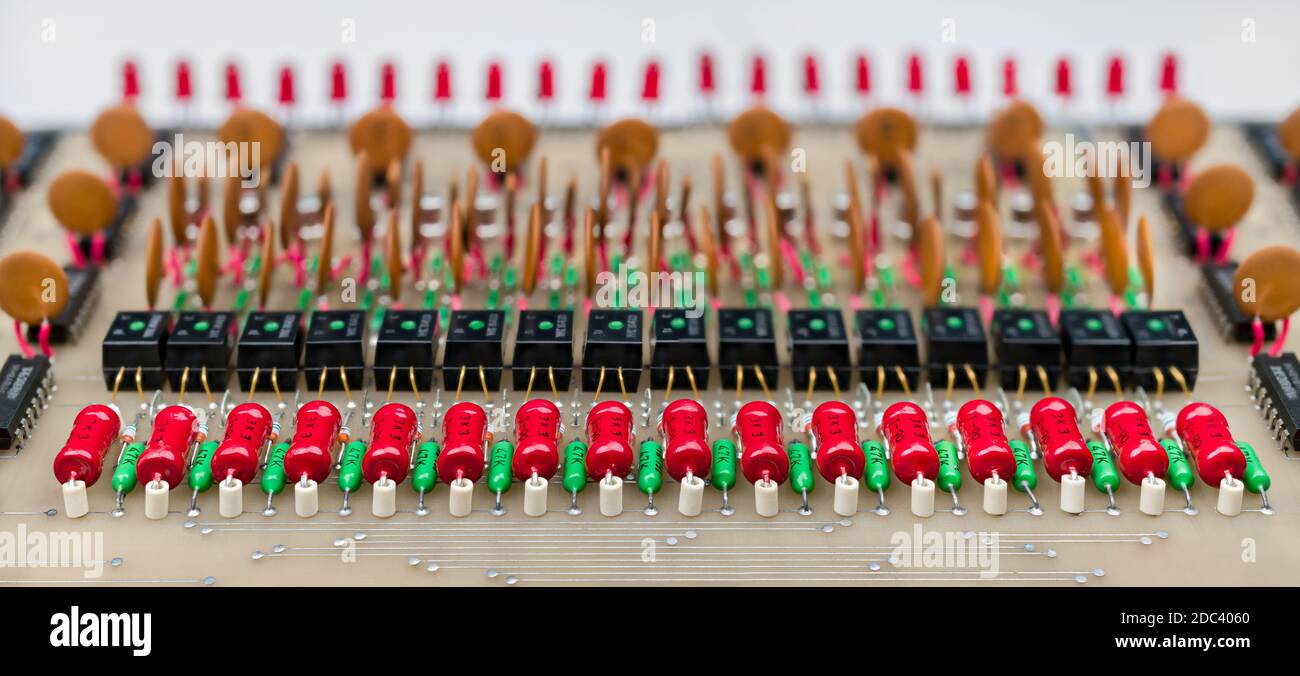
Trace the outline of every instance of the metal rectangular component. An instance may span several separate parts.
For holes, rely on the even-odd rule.
[[[46,405],[52,383],[52,373],[49,360],[40,354],[27,359],[20,355],[9,355],[0,372],[0,449],[19,451],[31,433],[33,427]]]

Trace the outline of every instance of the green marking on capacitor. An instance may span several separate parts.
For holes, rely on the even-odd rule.
[[[1016,468],[1014,480],[1014,487],[1022,492],[1031,491],[1037,487],[1037,475],[1032,461],[1029,446],[1020,440],[1010,440],[1009,445],[1014,455]]]
[[[637,482],[638,488],[647,495],[647,505],[643,512],[651,516],[657,514],[657,510],[654,505],[654,495],[662,490],[664,466],[663,449],[659,442],[652,439],[648,439],[641,442],[638,449]]]
[[[214,480],[211,468],[211,457],[220,444],[217,440],[208,440],[199,445],[192,462],[187,478],[187,484],[192,490],[191,500],[187,515],[192,517],[197,516],[201,513],[197,505],[197,499],[199,494],[208,490],[212,487]]]
[[[587,451],[587,445],[580,440],[575,439],[565,447],[564,456],[562,488],[571,494],[571,505],[569,509],[569,514],[574,515],[580,514],[581,510],[577,504],[577,495],[585,489],[587,481],[587,476],[585,460]]]
[[[137,486],[136,464],[146,445],[142,442],[133,442],[125,447],[115,468],[111,479],[110,486],[117,494],[113,516],[120,516],[124,513],[123,504],[125,495],[133,490]]]
[[[944,439],[933,443],[939,458],[940,464],[936,480],[937,485],[941,490],[951,493],[960,490],[963,481],[960,469],[957,448],[952,441]]]
[[[1194,478],[1194,473],[1183,450],[1175,440],[1163,437],[1160,442],[1166,453],[1169,463],[1169,468],[1165,478],[1169,485],[1179,490],[1186,490],[1192,485]]]
[[[417,447],[411,475],[411,486],[419,495],[416,515],[423,516],[429,514],[425,502],[425,495],[433,490],[436,485],[438,478],[436,463],[440,450],[440,445],[431,439],[422,443]]]
[[[1271,479],[1263,467],[1256,452],[1250,444],[1242,442],[1235,442],[1246,458],[1246,468],[1242,479],[1246,487],[1250,492],[1263,495],[1271,486]]]
[[[722,505],[721,512],[725,517],[734,513],[734,509],[729,505],[729,492],[737,483],[737,454],[735,444],[729,439],[719,439],[712,445],[712,463],[710,477],[710,484],[722,491]]]
[[[1114,493],[1120,485],[1120,476],[1107,450],[1103,444],[1094,440],[1088,440],[1086,444],[1093,458],[1091,473],[1094,486],[1098,491],[1107,494],[1109,501],[1108,511],[1113,514],[1118,514],[1118,509],[1115,505]]]
[[[284,490],[286,483],[286,475],[283,461],[291,444],[287,441],[276,444],[269,455],[260,480],[260,487],[267,495],[267,504],[262,514],[272,516],[277,512],[272,504],[274,496]]]
[[[805,444],[795,440],[788,445],[787,452],[790,464],[789,477],[791,489],[802,496],[803,503],[800,509],[800,513],[806,515],[811,513],[811,509],[808,503],[808,494],[814,489],[815,485],[812,464],[811,449]]]
[[[488,488],[496,497],[496,503],[491,512],[495,515],[505,514],[501,503],[502,495],[510,489],[512,480],[512,464],[514,449],[513,443],[507,440],[499,440],[493,444],[490,450],[486,483]]]
[[[877,493],[886,490],[890,484],[890,473],[884,447],[881,443],[873,440],[865,440],[860,445],[865,457],[865,467],[863,480],[867,488]]]
[[[344,517],[352,513],[349,501],[351,493],[359,489],[363,481],[362,462],[367,449],[366,442],[354,439],[345,446],[339,461],[338,478],[338,484],[343,493],[343,499],[339,514]]]

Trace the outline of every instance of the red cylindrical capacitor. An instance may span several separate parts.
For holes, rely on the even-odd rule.
[[[811,428],[815,440],[816,460],[821,475],[832,484],[844,475],[857,479],[863,475],[865,464],[865,455],[858,440],[856,415],[852,407],[840,401],[828,401],[818,406],[811,416]]]
[[[104,458],[120,431],[120,418],[116,409],[110,405],[92,404],[81,410],[75,418],[68,438],[62,449],[56,454],[53,465],[54,474],[58,483],[65,483],[73,478],[84,482],[86,486],[94,485],[101,473]]]
[[[549,480],[558,468],[561,412],[553,402],[541,399],[535,399],[522,404],[515,414],[515,450],[512,462],[514,476],[521,481],[529,480],[535,473],[541,478]]]
[[[221,482],[231,475],[245,485],[251,482],[258,469],[260,454],[269,437],[272,424],[272,416],[266,408],[257,403],[247,402],[237,406],[228,414],[223,440],[211,457],[210,464],[214,479]]]
[[[1146,413],[1140,406],[1132,402],[1122,401],[1108,406],[1103,417],[1104,432],[1114,452],[1122,473],[1132,484],[1139,485],[1150,474],[1162,479],[1167,474],[1169,461],[1165,451],[1152,432]]]
[[[940,461],[930,435],[928,423],[924,410],[912,402],[898,402],[887,408],[883,414],[878,432],[889,448],[891,460],[897,478],[908,485],[919,476],[932,480],[937,477]]]
[[[707,475],[710,469],[712,456],[707,433],[709,421],[708,412],[698,401],[691,399],[678,399],[664,409],[658,428],[664,439],[664,461],[667,472],[674,480],[681,481],[688,473],[700,477]]]
[[[403,481],[410,466],[410,451],[415,442],[418,428],[418,417],[414,410],[404,404],[393,402],[380,407],[371,419],[372,432],[370,442],[362,460],[362,472],[366,481],[373,484],[385,477],[398,484]]]
[[[1052,479],[1060,481],[1061,477],[1073,471],[1082,476],[1090,475],[1092,463],[1092,457],[1077,423],[1076,411],[1070,403],[1060,397],[1047,397],[1037,402],[1030,410],[1030,427],[1043,459],[1045,469]]]
[[[1179,412],[1176,421],[1176,430],[1194,462],[1199,475],[1206,484],[1215,487],[1229,474],[1238,480],[1243,476],[1246,466],[1245,456],[1232,437],[1226,418],[1217,408],[1205,403],[1190,403]]]
[[[285,472],[289,481],[298,482],[304,474],[311,480],[320,483],[328,477],[332,464],[332,450],[337,442],[342,423],[339,411],[329,402],[319,400],[306,403],[296,414],[294,435],[284,459]]]
[[[976,481],[983,482],[995,475],[1005,480],[1013,478],[1015,473],[1015,457],[1004,430],[1002,413],[991,401],[975,399],[968,402],[958,409],[956,427],[964,444],[969,472]]]
[[[631,411],[623,403],[616,401],[606,401],[595,405],[587,416],[586,431],[589,445],[586,460],[588,475],[599,480],[609,474],[619,477],[627,476],[633,462],[632,435],[633,420]]]
[[[172,405],[158,412],[153,422],[153,428],[150,439],[137,461],[136,468],[137,478],[140,483],[152,482],[156,477],[167,483],[170,490],[180,485],[183,479],[188,451],[197,431],[197,417],[190,408],[182,405]]]
[[[438,476],[449,484],[461,477],[473,483],[477,481],[483,472],[486,460],[485,447],[490,441],[487,415],[479,405],[469,402],[459,402],[450,407],[444,416],[444,443],[436,462]]]
[[[766,479],[778,484],[783,483],[789,473],[789,460],[781,433],[782,415],[774,406],[764,401],[753,401],[742,406],[736,416],[732,429],[739,436],[740,461],[745,479],[751,483]]]

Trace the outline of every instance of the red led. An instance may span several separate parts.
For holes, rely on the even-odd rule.
[[[593,65],[590,87],[588,97],[591,102],[596,103],[604,102],[606,98],[607,76],[607,69],[605,63],[599,62]]]
[[[855,62],[855,91],[860,95],[865,96],[869,94],[871,89],[870,64],[868,58],[864,55],[857,55]]]
[[[923,93],[923,76],[921,60],[919,54],[912,54],[908,60],[907,90],[914,95],[919,95]]]
[[[1114,97],[1122,96],[1124,92],[1124,66],[1122,58],[1118,55],[1113,57],[1109,60],[1107,79],[1106,92],[1109,96]]]
[[[1072,93],[1071,74],[1069,59],[1064,58],[1059,59],[1056,65],[1055,84],[1054,88],[1057,95],[1066,98],[1070,97]]]
[[[1018,96],[1018,90],[1016,64],[1015,60],[1011,58],[1007,58],[1003,63],[1003,93],[1005,97],[1012,98]]]
[[[818,406],[812,414],[811,428],[815,442],[817,464],[822,477],[832,483],[845,475],[856,479],[862,476],[865,468],[865,456],[858,439],[856,414],[851,406],[839,401],[828,401]]]
[[[331,65],[330,82],[330,101],[337,104],[346,100],[347,96],[346,77],[345,65],[340,61],[336,61]]]
[[[382,103],[392,103],[397,98],[395,65],[390,62],[385,62],[381,67],[381,86],[379,98]]]
[[[214,480],[221,481],[232,475],[244,484],[250,483],[256,474],[259,464],[261,452],[270,436],[272,421],[271,413],[260,404],[248,402],[236,406],[227,416],[223,440],[210,458],[210,464]]]
[[[177,64],[176,71],[176,78],[175,95],[177,99],[183,102],[187,102],[191,99],[193,94],[190,68],[188,62],[182,61]]]
[[[716,90],[713,56],[709,53],[705,52],[700,55],[699,64],[699,76],[698,85],[700,92],[706,95],[712,95]]]
[[[1121,401],[1107,407],[1104,414],[1104,432],[1113,450],[1122,473],[1132,484],[1139,485],[1149,474],[1162,479],[1168,471],[1168,457],[1152,431],[1145,411],[1133,402]]]
[[[909,484],[920,475],[933,481],[937,476],[940,462],[930,435],[928,422],[924,410],[912,402],[898,402],[887,408],[882,417],[878,431],[890,451],[891,462],[899,480]]]
[[[547,481],[555,474],[559,461],[559,448],[561,413],[555,403],[540,398],[523,403],[515,413],[515,450],[512,462],[512,468],[516,478],[522,481],[529,480],[534,474]]]
[[[418,415],[408,406],[394,401],[379,408],[371,419],[371,439],[362,460],[362,472],[366,481],[373,484],[385,478],[397,483],[403,482],[411,463],[411,449],[416,440],[418,429]]]
[[[225,97],[228,102],[235,103],[240,102],[242,95],[238,66],[233,63],[228,63],[225,68]]]
[[[765,60],[761,55],[757,55],[753,59],[751,67],[750,90],[753,95],[760,97],[766,93],[766,75]]]
[[[56,480],[60,483],[65,483],[74,478],[84,482],[86,486],[94,485],[100,476],[104,459],[120,430],[120,418],[117,411],[111,405],[93,404],[82,409],[74,419],[68,439],[54,458],[53,469]]]
[[[956,58],[954,77],[954,86],[955,92],[958,96],[965,97],[970,96],[972,87],[971,83],[969,59],[963,55]]]
[[[1217,408],[1205,403],[1190,403],[1181,410],[1176,419],[1176,430],[1179,437],[1184,443],[1196,467],[1198,474],[1206,484],[1215,487],[1228,475],[1240,479],[1245,472],[1246,458],[1233,439],[1225,416]]]
[[[609,474],[619,477],[627,476],[633,462],[632,435],[633,418],[631,412],[626,405],[617,401],[604,401],[593,407],[586,419],[586,433],[589,446],[586,458],[586,463],[589,477],[602,478]]]
[[[486,462],[485,447],[490,441],[487,416],[482,407],[472,402],[459,402],[450,407],[445,414],[443,423],[444,443],[436,463],[439,477],[448,484],[462,478],[475,483],[482,474]]]
[[[1004,429],[1004,419],[1000,410],[992,402],[976,399],[968,402],[958,409],[956,427],[962,439],[970,473],[975,480],[981,483],[995,476],[1007,480],[1013,478],[1015,471],[1015,458]]]
[[[197,432],[197,417],[191,409],[185,406],[173,405],[163,409],[156,414],[150,439],[137,460],[136,469],[137,478],[140,483],[152,482],[156,478],[166,482],[171,490],[182,484],[188,452]]]
[[[552,101],[554,97],[554,75],[552,63],[548,60],[543,60],[539,67],[537,96],[539,101],[546,102]]]
[[[485,93],[485,99],[489,102],[495,103],[500,101],[503,95],[502,76],[501,65],[497,62],[491,62],[488,67],[487,82]]]
[[[293,71],[289,66],[285,66],[280,69],[278,96],[278,100],[281,105],[290,106],[294,104],[295,100],[295,92]]]
[[[132,101],[140,95],[140,88],[137,67],[135,62],[128,60],[123,65],[123,98],[128,101]]]
[[[1060,397],[1048,397],[1038,401],[1030,410],[1030,427],[1043,459],[1044,467],[1051,478],[1057,481],[1072,471],[1082,476],[1089,475],[1092,464],[1092,457],[1077,423],[1076,411],[1070,403]]]
[[[820,89],[820,84],[818,64],[815,57],[811,54],[805,56],[803,65],[804,77],[803,87],[805,92],[810,96],[814,96],[818,94]]]
[[[738,412],[733,427],[733,432],[739,436],[740,461],[745,478],[752,484],[765,479],[779,484],[785,481],[789,471],[789,461],[781,432],[781,414],[775,407],[765,401],[756,401],[745,404]]]
[[[342,423],[339,411],[330,403],[320,399],[303,405],[296,414],[294,435],[284,459],[285,472],[289,480],[296,482],[304,476],[318,483],[325,481],[332,467],[332,452],[337,442]]]
[[[711,453],[707,433],[709,421],[708,413],[702,404],[692,399],[680,399],[671,403],[664,410],[658,427],[664,439],[664,459],[667,472],[674,479],[681,482],[688,473],[700,477],[707,475],[711,465]]]
[[[434,101],[445,103],[450,101],[452,97],[452,90],[450,66],[447,62],[443,61],[436,64],[435,74]]]
[[[658,102],[660,92],[660,68],[658,62],[652,61],[646,65],[644,76],[642,92],[641,96],[642,100],[648,103]]]

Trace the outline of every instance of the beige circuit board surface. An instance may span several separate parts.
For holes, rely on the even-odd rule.
[[[217,516],[215,490],[200,497],[201,517],[187,518],[188,489],[174,491],[167,520],[146,521],[139,489],[126,499],[126,516],[111,518],[112,497],[106,478],[90,489],[92,513],[78,521],[46,513],[62,504],[49,466],[79,408],[108,398],[100,372],[100,342],[115,310],[144,308],[143,260],[147,221],[166,212],[165,191],[158,185],[143,195],[124,253],[103,271],[100,300],[78,343],[56,348],[56,395],[23,452],[0,462],[0,530],[102,531],[106,567],[102,577],[87,581],[78,569],[20,568],[0,570],[0,584],[54,582],[69,584],[140,583],[250,585],[641,584],[1055,584],[1059,585],[1294,584],[1300,553],[1300,468],[1277,451],[1244,388],[1247,374],[1245,346],[1225,343],[1200,296],[1197,268],[1181,254],[1155,188],[1136,192],[1133,210],[1151,217],[1158,258],[1155,307],[1184,309],[1200,341],[1201,375],[1194,395],[1225,411],[1237,438],[1254,444],[1273,479],[1273,515],[1260,514],[1258,497],[1247,494],[1245,513],[1230,519],[1214,512],[1215,491],[1197,482],[1191,493],[1201,513],[1187,516],[1177,491],[1168,492],[1166,514],[1153,518],[1138,513],[1136,488],[1126,482],[1117,494],[1122,516],[1105,514],[1105,498],[1088,488],[1088,512],[1074,517],[1057,510],[1058,488],[1039,468],[1042,516],[1030,515],[1025,495],[1012,492],[1012,514],[990,518],[979,509],[981,489],[966,476],[960,496],[971,511],[959,517],[944,510],[922,521],[909,514],[907,489],[894,481],[887,495],[891,515],[872,514],[875,499],[864,491],[858,515],[845,519],[831,511],[831,488],[818,477],[809,517],[798,514],[798,497],[783,485],[781,515],[773,520],[755,517],[752,490],[743,480],[732,494],[735,516],[719,515],[719,493],[707,491],[704,515],[688,520],[676,514],[676,483],[667,480],[657,517],[641,514],[644,497],[630,481],[625,489],[626,511],[616,519],[599,516],[594,488],[582,493],[583,515],[566,515],[568,496],[553,482],[547,516],[524,517],[518,486],[505,497],[506,516],[490,516],[491,495],[480,485],[470,518],[449,517],[445,485],[429,496],[431,515],[415,516],[415,496],[405,484],[399,490],[398,515],[385,521],[369,516],[370,488],[354,496],[355,513],[345,518],[334,514],[342,498],[333,483],[321,489],[322,512],[308,521],[292,515],[290,494],[280,495],[278,517],[263,517],[261,491],[246,487],[244,516],[230,521]],[[1257,198],[1234,243],[1237,258],[1267,243],[1294,243],[1300,233],[1284,192],[1270,180],[1237,127],[1219,126],[1192,166],[1238,161],[1256,177]],[[76,167],[107,172],[83,133],[64,134],[32,187],[19,198],[0,237],[0,251],[34,248],[62,261],[68,256],[45,202],[45,188],[60,171]],[[330,166],[341,219],[336,254],[356,248],[351,213],[352,161],[342,134],[294,133],[290,156],[303,171],[305,192],[311,192],[321,167]],[[997,533],[998,572],[982,579],[972,566],[896,566],[889,560],[900,535],[911,541],[917,527],[974,545]],[[845,127],[798,128],[792,145],[805,149],[820,224],[831,223],[833,195],[843,187],[843,161],[858,154]],[[927,129],[918,146],[918,179],[933,166],[943,170],[948,205],[957,191],[969,189],[983,135],[972,129]],[[594,193],[597,178],[591,131],[544,130],[536,152],[550,158],[550,194],[558,197],[569,174],[576,171],[584,201]],[[695,179],[697,202],[709,199],[709,158],[715,151],[731,157],[720,128],[664,131],[659,156],[669,158],[675,183],[687,172]],[[474,161],[464,132],[420,132],[411,156],[424,160],[426,191],[442,194],[453,173],[462,174]],[[654,391],[647,416],[643,389],[629,393],[640,437],[651,433],[664,392]],[[271,296],[270,308],[290,309],[298,296],[286,271]],[[735,396],[719,389],[715,384],[701,395],[707,408],[731,414]],[[960,291],[973,304],[976,284],[970,266],[957,265]],[[1025,271],[1026,305],[1042,307],[1041,282]],[[1056,194],[1063,202],[1083,188],[1082,180],[1056,179]],[[567,441],[579,432],[570,415],[574,394],[562,394]],[[485,286],[480,282],[463,295],[464,308],[482,307]],[[784,410],[791,376],[784,370],[772,398]],[[1088,277],[1089,300],[1104,307],[1101,280]],[[838,279],[836,304],[849,311],[848,281]],[[117,403],[132,413],[139,402],[134,391],[124,391]],[[896,298],[915,313],[920,303],[911,289]],[[725,305],[740,305],[739,291],[724,284]],[[792,283],[786,292],[796,308],[808,302]],[[843,250],[840,241],[823,232],[824,251]],[[1017,259],[1027,243],[1008,240],[1008,255]],[[226,284],[216,305],[227,308],[234,294]],[[520,220],[536,186],[528,185],[520,204]],[[17,351],[7,331],[0,339],[5,354]],[[713,415],[712,439],[728,434]],[[482,402],[482,393],[467,386],[464,399]],[[956,260],[961,242],[949,237],[950,259]],[[186,402],[204,405],[202,390],[193,390]],[[1094,401],[1102,406],[1113,399],[1102,387]],[[256,400],[274,407],[275,397],[262,390]],[[897,258],[903,247],[892,238],[887,250]],[[414,403],[411,393],[398,391],[393,400]],[[804,408],[804,392],[792,392],[795,407]],[[326,397],[343,406],[343,392],[327,392]],[[521,404],[521,392],[508,392],[512,408]],[[784,323],[778,311],[778,341],[784,345]],[[843,397],[857,400],[856,378]],[[1074,241],[1070,254],[1077,257],[1087,245]],[[729,162],[732,190],[738,188],[734,164]],[[760,390],[745,390],[745,400],[763,397]],[[972,396],[970,389],[957,389],[958,402]],[[577,395],[583,407],[591,405],[590,393]],[[408,289],[407,304],[418,303],[418,293]],[[583,335],[579,297],[577,337]],[[620,397],[614,385],[601,398]],[[1184,401],[1171,391],[1170,407]],[[818,391],[814,405],[831,395]],[[453,395],[442,392],[443,410]]]

